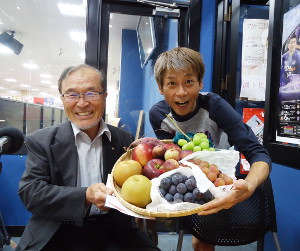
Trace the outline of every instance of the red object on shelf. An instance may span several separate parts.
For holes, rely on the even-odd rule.
[[[44,98],[34,97],[33,99],[33,103],[37,104],[44,105]]]

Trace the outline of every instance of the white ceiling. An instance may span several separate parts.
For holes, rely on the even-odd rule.
[[[18,55],[12,54],[2,54],[0,51],[0,96],[54,97],[59,97],[57,86],[57,79],[64,68],[84,62],[84,56],[85,42],[73,41],[70,36],[69,32],[86,32],[86,17],[75,17],[62,15],[58,7],[57,3],[67,3],[75,5],[81,5],[82,10],[87,8],[84,0],[0,0],[0,32],[7,31],[15,31],[15,38],[24,45],[22,52]],[[120,49],[120,36],[122,28],[135,29],[138,17],[118,14],[113,14],[111,21],[109,52],[108,84],[114,85],[118,80],[119,75]],[[35,63],[40,68],[32,70],[28,69],[23,66],[24,63]],[[49,74],[53,77],[48,78],[42,77],[41,74]],[[13,78],[15,82],[8,80]]]

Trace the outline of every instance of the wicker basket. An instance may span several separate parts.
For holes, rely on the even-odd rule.
[[[113,179],[113,175],[111,175],[111,179],[112,185],[114,192],[114,194],[119,201],[127,208],[136,213],[144,216],[153,217],[178,217],[185,216],[197,213],[201,211],[202,211],[203,206],[201,205],[195,208],[187,210],[176,211],[170,212],[153,212],[133,205],[129,203],[122,198],[121,191],[121,187],[118,186]],[[116,163],[117,163],[120,161],[131,159],[131,155],[132,151],[128,151],[121,156]],[[116,164],[112,170],[112,174],[113,174]]]

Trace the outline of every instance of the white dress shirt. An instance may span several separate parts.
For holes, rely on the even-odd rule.
[[[89,138],[87,134],[79,129],[75,124],[71,123],[73,130],[75,138],[75,144],[77,148],[78,160],[77,187],[87,187],[93,184],[98,183],[103,181],[103,167],[102,144],[102,135],[105,133],[109,140],[111,141],[111,134],[108,128],[103,119],[102,118],[98,134],[93,141]],[[89,215],[99,213],[99,209],[93,204]]]

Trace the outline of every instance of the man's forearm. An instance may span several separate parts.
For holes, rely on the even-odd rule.
[[[266,162],[261,161],[253,163],[247,176],[247,177],[244,179],[250,183],[254,190],[261,184],[266,180],[269,175],[270,171],[270,167],[269,166]]]

